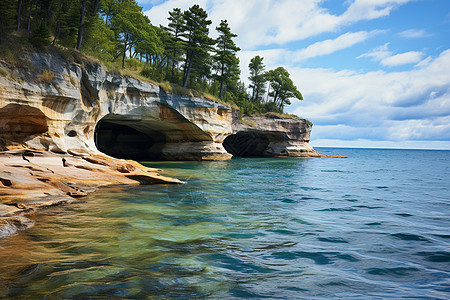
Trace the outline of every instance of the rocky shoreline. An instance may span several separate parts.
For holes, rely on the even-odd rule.
[[[160,170],[145,167],[132,160],[121,160],[102,155],[85,155],[72,153],[55,153],[47,151],[39,151],[27,149],[17,149],[19,150],[4,151],[0,152],[0,238],[13,234],[19,230],[28,228],[33,225],[33,221],[29,217],[40,210],[56,205],[68,204],[104,186],[115,185],[163,184],[182,184],[180,180],[159,175]]]
[[[156,84],[106,71],[99,63],[86,60],[70,62],[57,54],[41,53],[27,53],[22,59],[21,66],[12,66],[0,59],[0,183],[0,236],[10,235],[19,229],[27,228],[34,223],[27,217],[45,207],[71,202],[102,186],[122,184],[180,184],[179,180],[162,176],[158,170],[142,166],[135,160],[227,160],[233,156],[252,157],[327,157],[316,152],[309,144],[312,123],[302,118],[285,118],[275,115],[241,118],[238,111],[229,106],[205,98],[169,93]]]

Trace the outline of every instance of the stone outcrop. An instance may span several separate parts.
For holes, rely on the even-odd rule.
[[[224,148],[235,156],[250,157],[320,157],[321,155],[314,150],[309,144],[310,136],[312,125],[309,121],[299,118],[284,118],[274,114],[266,114],[265,116],[249,117],[245,117],[242,122],[237,122],[233,123],[233,134],[227,137],[224,142]]]
[[[25,229],[34,224],[28,217],[41,209],[55,205],[71,203],[77,198],[82,197],[102,186],[122,184],[132,185],[141,184],[178,184],[183,182],[176,179],[163,176],[159,174],[159,170],[145,167],[134,161],[117,159],[99,154],[64,154],[41,151],[17,149],[8,151],[0,151],[0,237],[9,235],[20,229]]]
[[[64,153],[71,151],[79,153],[99,153],[104,152],[121,158],[125,152],[130,158],[139,158],[192,160],[227,159],[231,157],[222,146],[223,139],[232,132],[232,108],[213,101],[196,97],[186,97],[165,93],[158,85],[107,72],[98,64],[93,62],[69,63],[59,56],[33,53],[26,56],[27,68],[10,68],[5,64],[0,63],[0,67],[9,72],[11,76],[0,76],[0,139],[4,149],[17,144],[22,144],[29,148]]]
[[[310,157],[321,156],[308,144],[311,125],[306,120],[298,118],[285,119],[274,115],[246,118],[241,122],[237,111],[228,106],[204,98],[167,93],[158,85],[106,71],[99,63],[86,61],[72,62],[57,55],[30,53],[24,57],[20,67],[11,67],[0,59],[0,236],[11,234],[14,230],[26,228],[34,224],[27,216],[42,208],[72,201],[101,186],[119,184],[182,183],[175,179],[161,176],[158,170],[147,168],[129,159],[142,160],[223,160],[236,156],[259,156]]]

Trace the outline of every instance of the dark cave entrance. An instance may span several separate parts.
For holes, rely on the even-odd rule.
[[[266,151],[270,143],[269,137],[265,134],[257,133],[239,132],[229,136],[224,140],[223,145],[227,152],[231,154],[236,157],[263,157],[268,156],[265,151]]]
[[[107,117],[98,122],[95,132],[95,142],[97,149],[106,154],[116,158],[139,160],[161,160],[161,150],[166,142],[166,137],[160,130],[153,130],[148,126],[143,126],[142,122],[133,120],[120,120],[108,119]]]

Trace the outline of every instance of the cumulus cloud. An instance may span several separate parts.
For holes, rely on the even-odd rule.
[[[314,137],[320,139],[335,139],[348,140],[364,137],[368,140],[450,140],[450,78],[446,75],[450,65],[450,50],[445,50],[440,55],[421,67],[408,71],[387,73],[382,71],[359,73],[348,71],[335,72],[329,69],[308,69],[291,67],[290,71],[295,83],[299,86],[305,99],[301,102],[296,102],[288,109],[293,112],[309,119],[318,125],[314,127]]]
[[[347,10],[342,16],[343,22],[353,22],[363,20],[369,20],[387,16],[391,13],[390,12],[401,5],[411,2],[411,0],[354,0],[351,4]]]
[[[237,42],[242,49],[249,50],[261,45],[282,44],[300,40],[328,32],[334,32],[358,21],[373,19],[386,16],[395,8],[413,0],[379,0],[375,1],[361,0],[354,0],[342,15],[334,15],[320,6],[320,1],[314,0],[280,0],[276,1],[264,0],[248,0],[244,1],[224,0],[200,0],[195,3],[207,9],[210,18],[213,22],[214,27],[218,25],[222,19],[227,19],[233,31],[238,34]],[[158,25],[166,25],[169,11],[176,7],[186,10],[193,5],[192,1],[182,0],[169,0],[159,5],[156,5],[146,12],[153,24]]]

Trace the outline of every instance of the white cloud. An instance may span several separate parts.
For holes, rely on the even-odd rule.
[[[295,83],[299,88],[306,100],[300,102],[295,102],[288,110],[311,120],[315,125],[313,131],[313,139],[331,139],[352,140],[363,137],[368,140],[389,140],[393,141],[416,140],[450,140],[450,77],[446,76],[450,65],[450,50],[444,50],[437,58],[431,59],[428,63],[409,71],[387,73],[382,71],[363,73],[356,73],[352,71],[344,71],[338,72],[328,69],[308,69],[292,67],[288,68]]]
[[[398,66],[408,64],[412,64],[420,62],[424,54],[423,52],[414,51],[410,51],[408,52],[402,53],[387,57],[381,60],[381,64],[385,66]]]
[[[392,10],[402,5],[412,1],[413,0],[354,0],[347,10],[342,16],[343,22],[353,22],[363,20],[369,20],[378,18],[388,16]]]
[[[388,43],[384,45],[374,49],[370,52],[360,55],[358,58],[368,57],[375,61],[380,61],[381,65],[390,67],[403,65],[408,64],[415,64],[420,62],[424,56],[424,52],[415,51],[411,51],[403,53],[397,54],[393,54],[393,52],[388,49]]]
[[[410,29],[408,30],[403,31],[399,33],[398,32],[398,36],[405,38],[421,38],[430,37],[433,35],[426,32],[426,31],[422,29],[423,30],[414,29]]]
[[[169,0],[157,5],[153,6],[150,10],[143,12],[149,17],[152,24],[157,26],[160,25],[167,25],[168,23],[169,11],[171,11],[175,8],[181,8],[182,11],[186,10],[194,4],[193,2],[188,0]],[[208,0],[198,0],[194,3],[198,4],[202,7],[206,7]],[[140,0],[136,2],[143,4],[152,0]]]
[[[252,49],[257,46],[275,44],[279,45],[308,38],[322,33],[333,32],[359,21],[372,19],[387,16],[395,8],[412,0],[355,0],[342,15],[334,15],[320,6],[321,1],[313,0],[279,0],[275,1],[265,0],[248,0],[244,1],[226,0],[200,0],[195,3],[207,9],[210,18],[213,22],[212,29],[219,24],[221,19],[227,19],[233,32],[238,34],[237,44],[244,50]],[[194,2],[185,0],[169,0],[161,4],[153,7],[146,12],[153,24],[157,25],[161,24],[166,25],[169,11],[176,7],[186,11]]]
[[[334,39],[330,39],[322,41],[317,42],[305,48],[295,52],[294,59],[298,61],[319,56],[326,55],[330,54],[343,49],[348,48],[356,44],[364,41],[375,33],[375,31],[371,32],[363,31],[359,31],[361,32],[346,33]]]
[[[355,148],[379,148],[422,149],[427,149],[446,150],[450,149],[450,141],[384,141],[376,141],[364,139],[357,139],[349,141],[348,140],[326,139],[311,139],[311,145],[320,152],[322,151],[316,147],[332,147]],[[334,150],[333,153],[323,153],[328,155],[332,154],[335,155],[342,154],[338,150]]]

